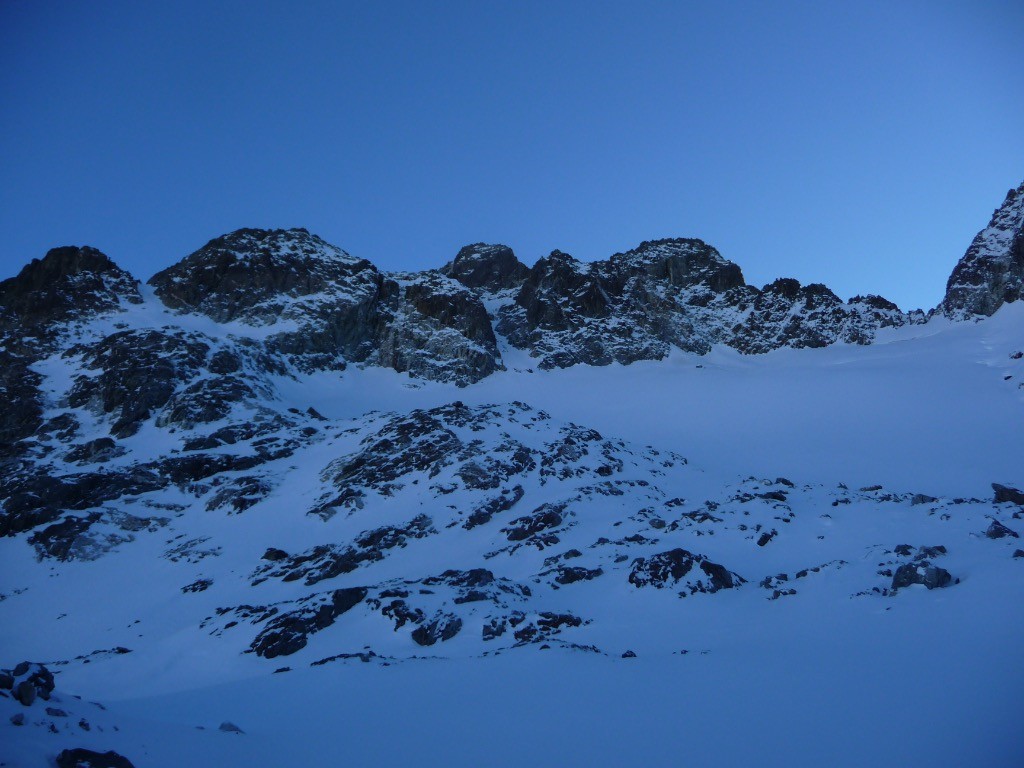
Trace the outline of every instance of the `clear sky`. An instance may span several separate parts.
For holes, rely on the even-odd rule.
[[[506,242],[529,265],[556,247],[591,261],[660,236],[700,236],[741,266],[749,282],[760,285],[782,276],[826,283],[843,297],[875,291],[908,308],[937,304],[952,267],[1010,187],[1024,180],[1024,8],[1019,0],[840,2],[183,2],[62,2],[1,0],[0,19],[0,278],[57,244],[93,244],[142,279],[235,227],[304,227],[388,270],[441,266],[466,242]]]

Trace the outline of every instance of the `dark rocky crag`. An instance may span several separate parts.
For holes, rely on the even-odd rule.
[[[421,378],[467,384],[481,379],[501,366],[489,318],[475,293],[435,271],[405,275],[385,275],[367,260],[355,258],[302,229],[278,230],[242,229],[213,240],[177,264],[157,274],[149,281],[162,301],[174,310],[203,314],[220,323],[240,323],[269,329],[267,351],[281,355],[302,371],[343,370],[351,362],[385,366]]]
[[[906,314],[880,296],[856,297],[845,303],[820,283],[803,286],[796,280],[781,279],[761,289],[746,284],[740,268],[704,242],[696,239],[671,239],[645,242],[635,249],[587,265],[558,250],[536,263],[512,300],[499,310],[497,329],[517,348],[528,350],[542,368],[565,367],[581,363],[598,365],[664,358],[672,348],[704,355],[716,344],[724,344],[751,355],[785,347],[820,347],[839,342],[870,344],[877,329],[924,321],[923,313]]]
[[[991,316],[1005,303],[1018,301],[1024,298],[1024,182],[1018,188],[1009,190],[1003,203],[994,213],[987,227],[977,234],[965,255],[955,267],[948,281],[945,297],[936,310],[955,321],[980,316]]]

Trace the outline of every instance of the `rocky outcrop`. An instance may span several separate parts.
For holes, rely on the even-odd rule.
[[[140,303],[141,299],[136,280],[95,248],[68,246],[51,249],[43,259],[34,259],[15,277],[0,282],[0,340],[10,349],[47,347],[64,325],[119,308],[124,303]]]
[[[820,347],[839,342],[869,344],[879,328],[923,321],[923,314],[907,315],[881,296],[856,297],[845,303],[822,284],[802,286],[794,279],[781,279],[760,290],[745,283],[740,268],[701,240],[673,239],[648,242],[608,260],[585,264],[558,250],[537,262],[513,300],[499,310],[497,328],[513,346],[530,351],[541,368],[566,367],[580,363],[599,365],[663,358],[674,348],[703,355],[715,344],[725,344],[750,355],[784,347]]]
[[[951,575],[946,569],[933,565],[927,561],[903,564],[898,568],[893,576],[891,588],[895,590],[917,584],[925,586],[928,590],[947,587],[954,582]]]
[[[378,309],[380,320],[367,347],[372,352],[361,360],[409,374],[414,378],[469,384],[485,377],[502,367],[490,318],[478,295],[456,280],[431,271],[395,276],[387,281]]]
[[[694,554],[680,547],[645,558],[637,558],[633,561],[628,579],[630,583],[639,588],[650,586],[659,589],[682,584],[690,594],[701,593],[711,593],[740,586],[745,580],[737,574],[699,554]],[[693,570],[696,564],[708,581],[698,577],[686,578]]]
[[[520,287],[530,273],[530,269],[516,258],[511,248],[504,245],[493,245],[477,243],[462,248],[453,261],[440,268],[441,273],[458,281],[469,288],[492,293]]]
[[[965,254],[955,267],[947,283],[946,294],[937,310],[954,321],[981,316],[991,316],[1005,303],[1021,300],[1024,296],[1024,182],[1018,188],[1009,190],[1003,203],[994,213],[987,227],[978,233]]]
[[[342,370],[352,362],[380,365],[421,378],[467,384],[481,379],[500,367],[500,358],[488,315],[475,292],[437,272],[396,275],[383,274],[369,261],[358,259],[302,229],[276,230],[244,229],[217,238],[172,267],[155,275],[150,281],[161,300],[175,310],[202,313],[221,323],[239,323],[264,329],[267,349],[283,356],[303,371]]]
[[[260,656],[268,659],[295,653],[306,646],[309,636],[332,625],[338,617],[360,603],[367,596],[366,588],[346,588],[312,596],[300,602],[294,610],[284,613],[277,613],[276,609],[262,609],[269,620],[264,628],[251,643],[250,650]]]

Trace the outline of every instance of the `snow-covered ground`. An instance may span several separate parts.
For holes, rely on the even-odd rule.
[[[1024,667],[1018,647],[1024,634],[1024,558],[1012,557],[1022,540],[984,536],[992,517],[1024,535],[1019,507],[992,504],[992,481],[1024,488],[1024,358],[1024,304],[1018,301],[979,324],[942,321],[880,332],[876,344],[742,356],[728,349],[624,366],[536,371],[521,353],[502,349],[507,370],[467,388],[418,381],[378,368],[273,380],[282,406],[314,407],[330,420],[330,434],[287,459],[288,473],[265,500],[236,516],[195,507],[169,525],[88,562],[37,562],[24,537],[0,539],[0,660],[45,662],[57,675],[55,701],[64,718],[0,697],[0,765],[46,765],[64,746],[115,749],[139,766],[224,765],[432,765],[1013,766],[1023,765]],[[323,467],[355,450],[390,417],[458,401],[470,406],[521,401],[552,415],[555,426],[506,427],[519,441],[540,451],[560,424],[575,422],[626,442],[614,448],[623,483],[654,482],[627,488],[621,497],[586,496],[589,479],[553,484],[522,480],[531,506],[582,491],[558,547],[489,556],[505,540],[495,524],[465,532],[458,524],[466,512],[427,485],[410,482],[391,496],[368,493],[365,509],[324,520],[306,513],[324,490]],[[254,629],[199,623],[219,608],[295,599],[313,591],[292,580],[250,585],[253,568],[269,545],[295,553],[323,543],[344,543],[366,528],[403,522],[427,512],[438,531],[329,582],[330,587],[382,584],[482,566],[534,589],[523,610],[568,610],[593,622],[559,636],[601,652],[534,643],[494,651],[478,642],[484,615],[464,606],[462,634],[423,649],[373,611],[351,611],[287,658],[265,659],[244,652]],[[681,545],[747,579],[739,587],[679,597],[674,589],[637,588],[625,578],[634,559]],[[949,549],[932,560],[961,581],[941,590],[914,585],[886,595],[900,544]],[[584,552],[579,563],[604,569],[604,576],[559,587],[539,578],[545,558],[571,545]],[[719,521],[653,529],[637,508],[696,510],[707,500]],[[619,550],[591,550],[594,539],[643,532],[649,541]],[[182,533],[201,542],[181,561],[167,559],[166,547]],[[380,657],[310,664],[333,654],[360,652],[368,644]],[[688,459],[661,472],[647,446]],[[146,427],[131,440],[163,453],[160,435]],[[19,711],[29,720],[54,722],[57,733],[8,722]],[[180,587],[204,576],[214,582],[208,590],[186,595]],[[756,545],[755,524],[781,532],[765,546]],[[68,385],[46,367],[54,391]],[[782,507],[758,494],[782,491]],[[498,445],[498,437],[484,430],[484,445]],[[132,651],[75,657],[118,647]],[[771,599],[775,587],[798,592]],[[228,720],[243,734],[217,729]],[[937,498],[912,504],[912,493]],[[761,584],[782,571],[788,580]],[[476,498],[459,488],[455,500]]]

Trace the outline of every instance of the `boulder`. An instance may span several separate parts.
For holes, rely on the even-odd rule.
[[[916,584],[924,585],[928,590],[946,587],[953,583],[953,578],[947,570],[933,565],[926,561],[915,563],[910,563],[899,566],[893,576],[891,585],[894,590]]]

